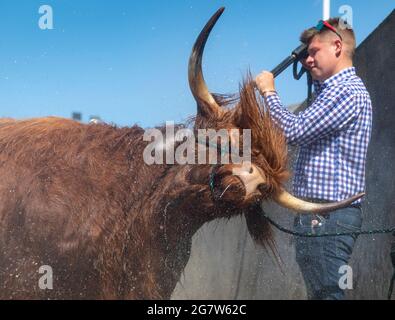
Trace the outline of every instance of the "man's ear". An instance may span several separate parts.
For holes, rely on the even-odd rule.
[[[343,42],[340,40],[335,40],[334,45],[335,45],[335,49],[336,57],[339,57],[341,54],[343,50]]]

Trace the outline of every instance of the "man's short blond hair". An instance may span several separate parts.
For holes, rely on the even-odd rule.
[[[348,56],[352,59],[354,57],[356,46],[356,41],[355,34],[351,26],[345,21],[339,17],[335,17],[328,20],[326,20],[329,24],[335,28],[337,32],[341,35],[343,42],[345,45],[345,51]],[[336,34],[329,29],[325,27],[320,31],[313,27],[303,31],[300,37],[300,41],[308,46],[316,35]]]

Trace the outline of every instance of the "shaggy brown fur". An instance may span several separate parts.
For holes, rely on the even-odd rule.
[[[269,182],[266,186],[262,186],[263,195],[247,203],[244,199],[244,186],[238,178],[231,175],[232,165],[216,166],[214,195],[209,188],[209,179],[212,168],[208,165],[145,165],[142,154],[147,143],[142,140],[144,130],[138,127],[118,128],[104,124],[86,125],[60,118],[48,118],[19,121],[4,119],[0,124],[0,299],[67,299],[71,298],[84,299],[169,299],[189,258],[192,236],[205,223],[216,218],[228,218],[245,211],[250,232],[256,241],[264,243],[270,234],[265,222],[251,210],[257,201],[270,197],[281,185],[287,176],[286,163],[286,144],[283,136],[270,120],[269,113],[255,97],[254,89],[249,78],[241,88],[239,101],[236,107],[227,111],[221,119],[196,119],[196,128],[252,128],[253,162],[263,170]],[[53,267],[54,290],[42,290],[38,288],[39,268],[42,264]],[[222,193],[229,184],[233,185],[220,200],[215,194]]]

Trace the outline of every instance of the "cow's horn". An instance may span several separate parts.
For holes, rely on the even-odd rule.
[[[209,91],[203,77],[202,68],[202,58],[206,42],[212,29],[225,9],[223,6],[213,15],[201,32],[195,43],[190,57],[188,70],[189,76],[189,82],[192,93],[198,105],[198,113],[205,117],[212,116],[217,116],[221,113],[221,109]]]
[[[295,197],[284,190],[282,190],[273,198],[277,203],[286,208],[294,211],[298,213],[324,213],[342,208],[347,206],[365,195],[365,193],[361,193],[345,200],[337,202],[321,204],[322,203],[312,203],[304,201]]]

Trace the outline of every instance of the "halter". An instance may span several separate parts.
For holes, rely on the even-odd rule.
[[[209,178],[209,185],[213,198],[214,198],[214,184],[215,174],[216,176],[215,170],[220,166],[217,164],[211,167]]]

